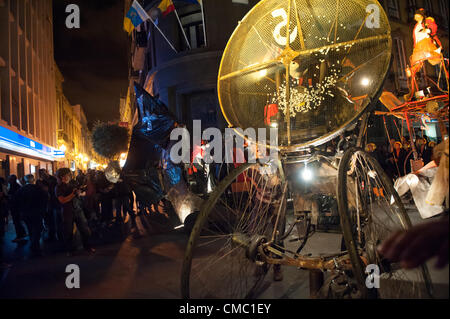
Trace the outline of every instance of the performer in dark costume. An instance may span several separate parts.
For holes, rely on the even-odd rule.
[[[200,198],[189,191],[183,176],[182,166],[173,162],[170,156],[170,150],[174,141],[170,140],[170,132],[179,125],[166,106],[156,97],[152,96],[139,85],[135,83],[136,100],[138,108],[138,122],[133,129],[127,160],[121,172],[114,172],[118,169],[112,169],[106,174],[114,180],[119,180],[115,175],[120,174],[123,181],[129,185],[136,195],[136,200],[147,207],[165,206],[164,200],[168,200],[173,208],[181,223],[188,229],[192,227],[202,202]]]

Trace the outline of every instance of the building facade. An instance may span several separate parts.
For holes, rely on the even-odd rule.
[[[158,26],[178,52],[174,51],[151,22],[142,23],[140,30],[136,30],[132,33],[130,59],[130,91],[134,93],[133,83],[138,82],[150,92],[158,95],[180,122],[185,123],[190,130],[194,119],[201,119],[205,128],[214,126],[222,129],[226,128],[226,122],[222,115],[218,101],[216,84],[220,61],[227,42],[238,23],[244,16],[258,1],[254,0],[232,0],[222,1],[218,7],[216,0],[203,0],[203,16],[200,4],[190,4],[183,1],[173,1],[190,46],[188,46],[175,14],[171,13],[165,17],[160,16],[158,20]],[[149,12],[161,2],[157,1],[140,1],[145,9]],[[132,93],[130,103],[133,111],[134,94]],[[132,1],[128,1],[125,10],[130,6]]]
[[[92,148],[91,135],[85,113],[81,105],[72,105],[65,96],[63,90],[63,86],[64,78],[56,65],[55,65],[57,112],[57,123],[58,149],[65,152],[65,157],[58,160],[57,167],[67,167],[74,171],[78,169],[85,171],[89,168],[101,163],[101,159],[97,158],[95,153]]]
[[[54,171],[54,162],[60,154],[57,149],[57,142],[56,129],[57,124],[56,109],[55,76],[54,66],[52,0],[0,0],[0,146],[1,176],[15,174],[21,177],[30,173],[34,173],[40,168],[45,168],[52,172]]]
[[[133,122],[133,112],[132,105],[130,97],[130,88],[129,88],[127,93],[127,97],[123,98],[120,98],[120,125],[129,129],[130,133],[131,133],[132,126]]]
[[[144,86],[148,92],[159,96],[177,118],[191,128],[193,119],[202,119],[203,129],[212,126],[223,129],[226,125],[218,103],[216,85],[219,66],[223,52],[229,38],[241,19],[259,1],[245,0],[220,0],[220,6],[217,6],[217,0],[203,0],[203,13],[199,4],[188,4],[184,1],[173,1],[184,30],[183,34],[175,14],[172,13],[164,17],[157,14],[153,8],[157,7],[161,0],[140,1],[144,8],[154,19],[158,18],[157,24],[175,49],[171,47],[151,22],[148,21],[132,32],[130,47],[130,92],[133,92],[133,83],[137,82]],[[385,83],[385,89],[400,97],[408,92],[408,81],[405,70],[413,50],[413,42],[414,12],[419,8],[423,7],[435,18],[439,27],[439,36],[444,46],[443,52],[448,56],[448,5],[446,0],[380,0],[391,22],[393,45],[393,63]],[[381,143],[386,142],[386,135],[382,118],[374,119],[369,131],[373,142]],[[439,78],[439,68],[428,66],[420,75],[420,86],[425,87]],[[387,126],[392,136],[398,132],[395,124],[400,127],[402,123],[394,123],[389,118]],[[440,135],[435,125],[430,125],[429,137],[437,139]],[[132,97],[129,108],[135,112]],[[128,0],[125,6],[126,12],[132,1]],[[385,110],[381,104],[377,106],[380,110]],[[405,126],[404,135],[408,135]],[[189,49],[184,34],[190,45]],[[400,139],[399,135],[393,138]]]

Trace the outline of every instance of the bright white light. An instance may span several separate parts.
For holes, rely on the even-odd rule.
[[[363,78],[361,82],[362,85],[365,86],[369,86],[370,82],[371,81],[367,78]]]
[[[313,178],[313,174],[311,170],[306,166],[305,167],[302,171],[301,175],[302,175],[303,180],[307,181],[311,181]]]
[[[184,224],[182,224],[173,228],[176,230],[177,229],[180,229],[184,227]]]
[[[266,76],[267,76],[267,70],[264,69],[264,70],[259,71],[258,73],[258,77],[262,78]]]
[[[129,154],[125,153],[122,153],[120,156],[119,164],[121,168],[123,168],[125,164],[127,159],[127,155]]]
[[[277,123],[273,123],[272,122],[271,127],[276,128],[278,127],[278,124]]]
[[[189,203],[183,203],[180,208],[178,212],[177,213],[178,217],[179,217],[181,222],[184,223],[185,220],[187,216],[191,214],[193,210]]]

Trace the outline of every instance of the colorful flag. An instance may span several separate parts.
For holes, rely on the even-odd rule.
[[[134,1],[124,20],[124,30],[128,32],[129,34],[135,28],[141,24],[145,21],[150,19],[149,15],[147,13],[142,7],[136,0],[135,0]]]
[[[158,7],[161,11],[164,17],[165,16],[169,14],[169,13],[174,11],[175,9],[175,7],[172,1],[173,0],[162,0]]]

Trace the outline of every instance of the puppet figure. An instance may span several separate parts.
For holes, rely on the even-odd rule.
[[[415,14],[414,18],[417,23],[416,24],[413,31],[414,47],[413,53],[410,58],[410,63],[411,67],[407,69],[407,75],[412,78],[412,83],[409,95],[405,95],[405,100],[409,100],[413,97],[415,82],[415,75],[422,67],[425,61],[428,61],[432,66],[437,65],[442,62],[442,57],[441,53],[442,47],[441,43],[437,36],[437,31],[438,27],[433,17],[427,17],[424,9],[418,9]]]

